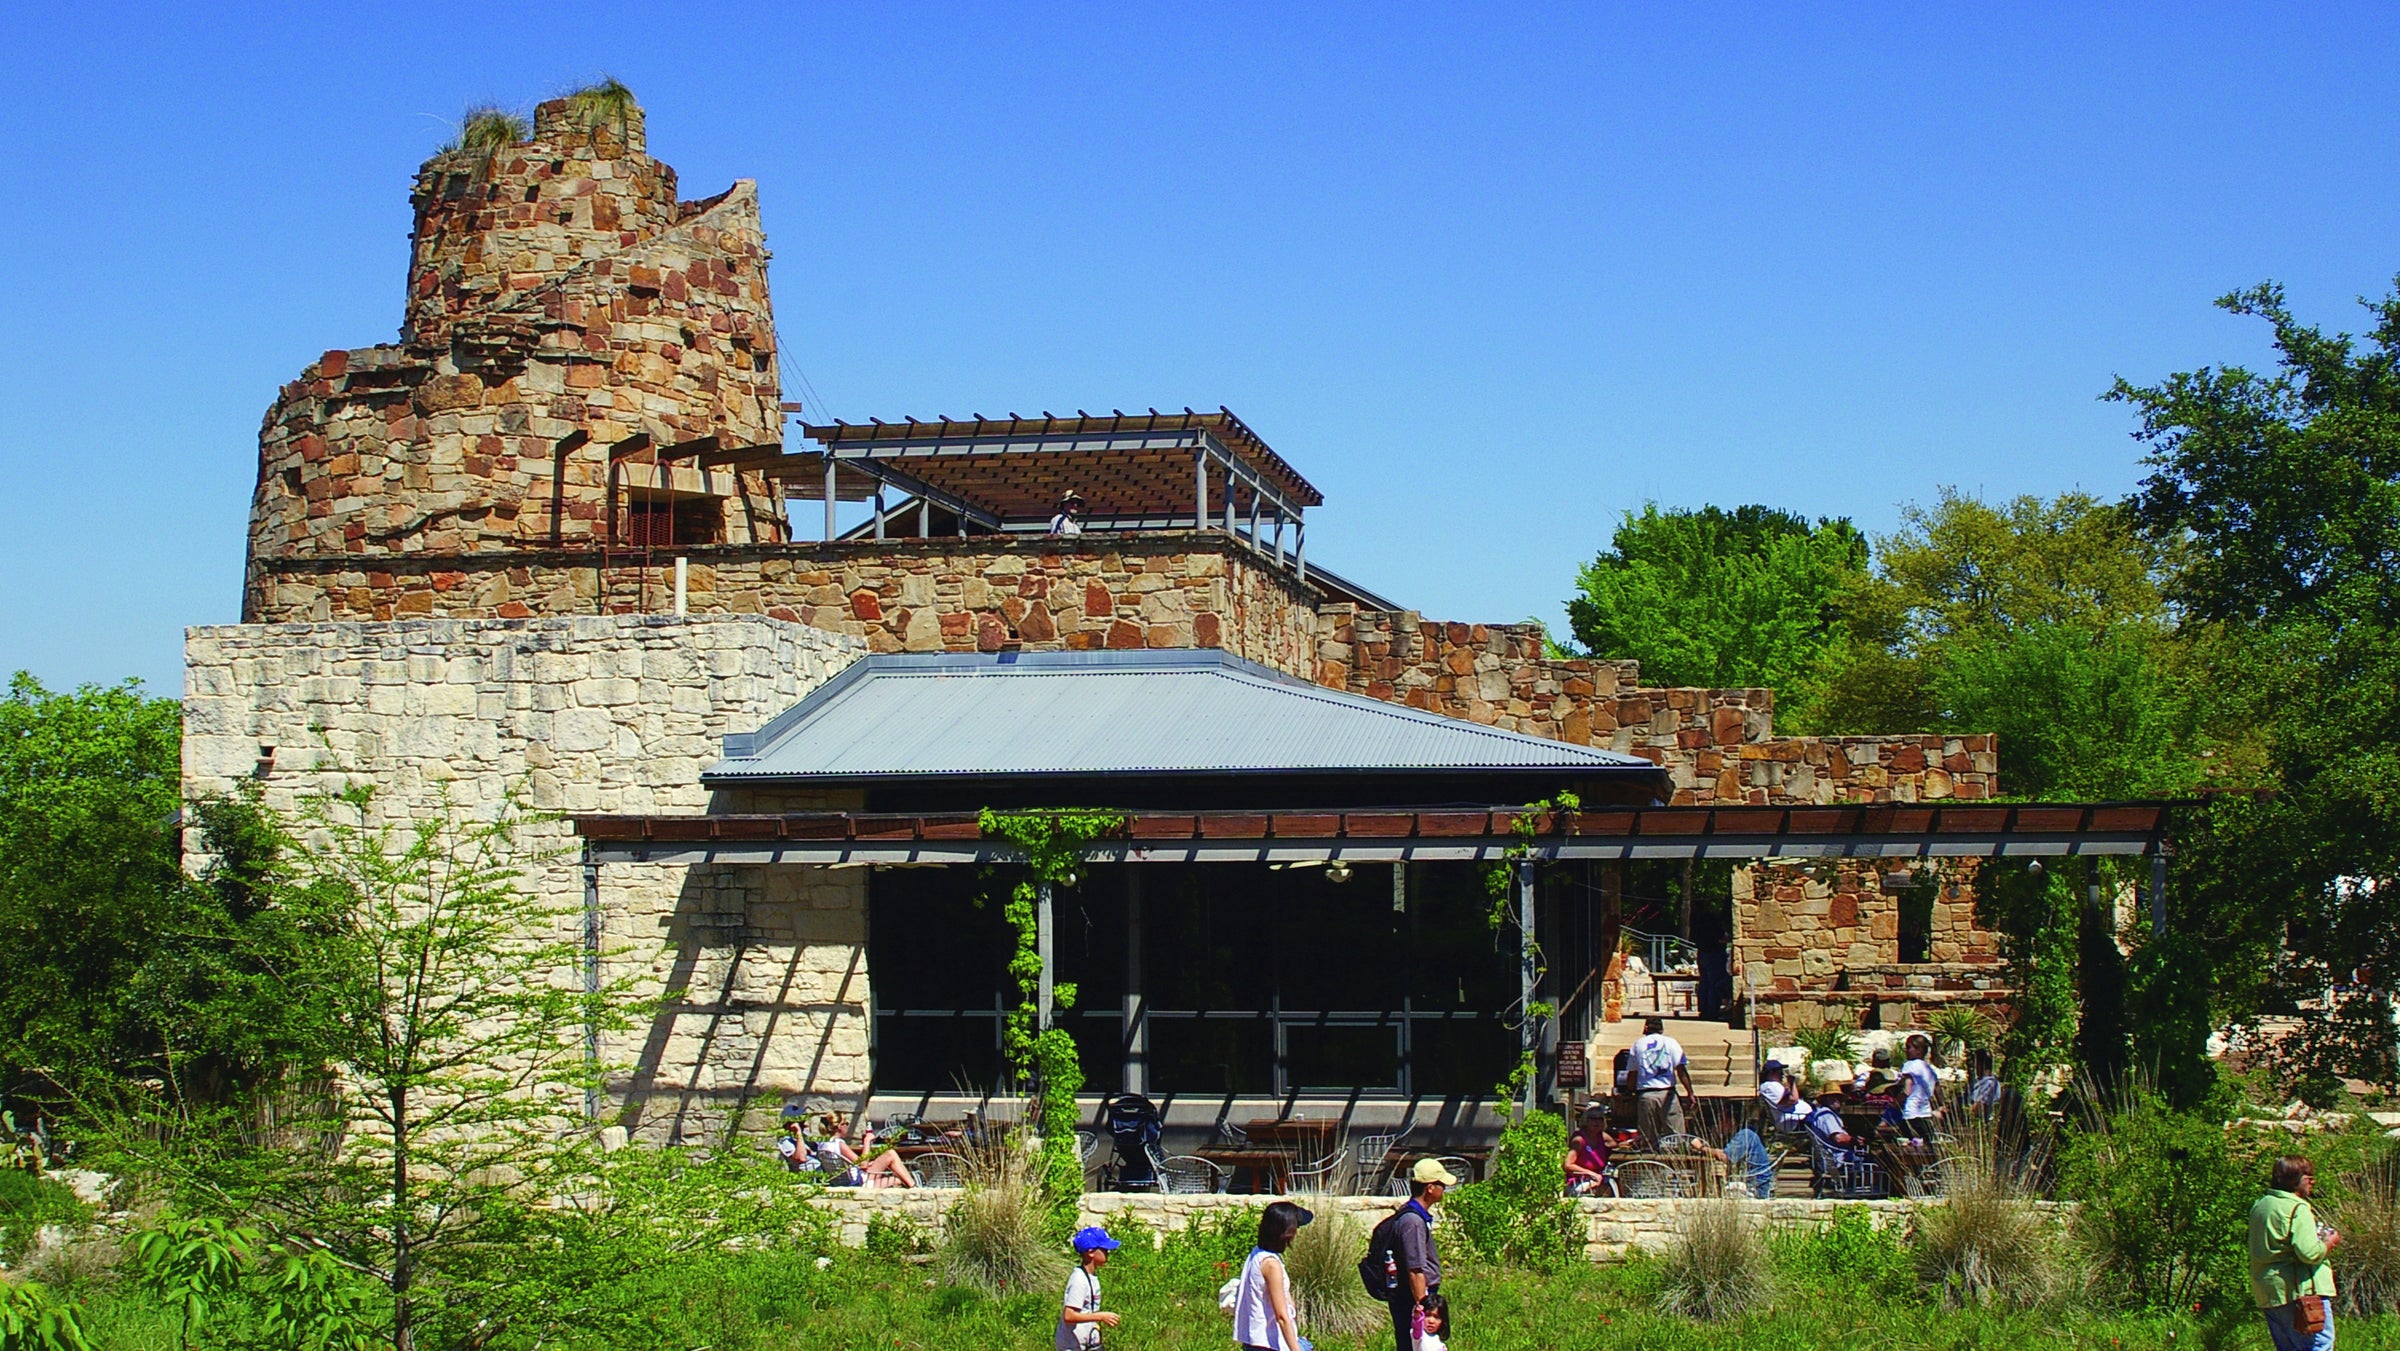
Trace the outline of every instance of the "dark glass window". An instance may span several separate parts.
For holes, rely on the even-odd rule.
[[[1077,1005],[1062,1019],[1081,1051],[1089,1092],[1114,1092],[1121,1082],[1129,878],[1139,869],[1149,1085],[1153,1095],[1343,1091],[1480,1094],[1507,1074],[1518,1035],[1500,1020],[1518,998],[1514,939],[1494,939],[1480,867],[1465,863],[1411,865],[1404,909],[1395,909],[1390,864],[1354,864],[1350,881],[1336,883],[1323,867],[1098,865],[1079,885],[1055,893],[1055,979],[1077,986]],[[871,879],[869,969],[875,1004],[877,1089],[937,1092],[998,1081],[997,1016],[1017,1002],[1004,965],[1015,940],[1000,912],[1014,877],[1005,869],[952,868],[877,871]]]

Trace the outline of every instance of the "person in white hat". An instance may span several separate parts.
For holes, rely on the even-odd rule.
[[[1431,1228],[1432,1210],[1459,1180],[1436,1158],[1423,1158],[1410,1171],[1411,1199],[1389,1220],[1390,1261],[1396,1268],[1396,1280],[1389,1300],[1397,1351],[1415,1351],[1420,1328],[1419,1317],[1429,1296],[1440,1290],[1442,1270]]]
[[[1047,533],[1052,536],[1074,537],[1082,534],[1085,504],[1079,493],[1070,490],[1062,495],[1059,512],[1050,520]]]

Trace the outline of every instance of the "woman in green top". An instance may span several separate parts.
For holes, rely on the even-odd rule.
[[[2334,1335],[2330,1304],[2337,1288],[2327,1259],[2341,1237],[2329,1228],[2320,1229],[2309,1199],[2314,1189],[2313,1165],[2305,1158],[2285,1155],[2273,1164],[2268,1191],[2250,1208],[2248,1248],[2253,1295],[2266,1317],[2275,1351],[2333,1351]],[[2315,1297],[2305,1309],[2301,1301]]]

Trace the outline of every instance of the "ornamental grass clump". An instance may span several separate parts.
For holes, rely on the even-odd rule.
[[[946,1214],[946,1232],[937,1256],[937,1268],[946,1281],[994,1296],[1063,1287],[1069,1263],[1052,1235],[1051,1200],[1044,1189],[1042,1160],[1015,1131],[1001,1131],[967,1151],[963,1193]]]
[[[1773,1298],[1775,1275],[1765,1225],[1754,1202],[1724,1199],[1684,1204],[1675,1222],[1673,1242],[1661,1261],[1658,1305],[1663,1312],[1713,1323],[1765,1307]]]
[[[1942,1198],[1919,1209],[1913,1223],[1912,1261],[1921,1281],[1954,1307],[2033,1309],[2050,1303],[2061,1291],[2065,1266],[2060,1257],[2061,1231],[2022,1188],[1994,1167],[1988,1142],[1969,1140],[1944,1160]]]
[[[2351,1180],[2353,1192],[2334,1209],[2332,1220],[2343,1237],[2335,1254],[2343,1312],[2352,1315],[2400,1313],[2400,1156],[2386,1154]]]
[[[1357,1261],[1369,1242],[1367,1232],[1355,1215],[1318,1203],[1313,1221],[1300,1229],[1283,1257],[1299,1324],[1316,1337],[1356,1337],[1388,1322],[1388,1310],[1368,1298],[1358,1276]]]

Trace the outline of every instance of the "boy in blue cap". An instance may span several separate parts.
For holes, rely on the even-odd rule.
[[[1120,1315],[1101,1310],[1101,1291],[1097,1273],[1106,1264],[1108,1253],[1121,1245],[1102,1228],[1094,1225],[1078,1231],[1071,1240],[1079,1259],[1079,1267],[1069,1275],[1065,1290],[1063,1313],[1056,1330],[1055,1351],[1089,1351],[1102,1345],[1101,1328],[1118,1326]]]

